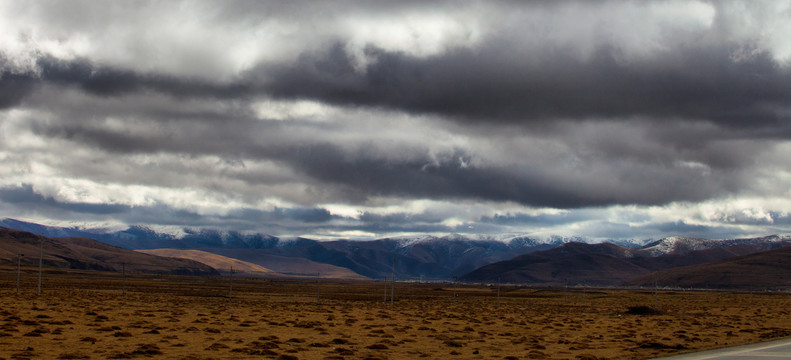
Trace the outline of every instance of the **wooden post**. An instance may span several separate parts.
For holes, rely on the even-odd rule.
[[[390,301],[390,305],[393,306],[394,300],[394,296],[395,276],[395,255],[393,255],[392,275],[391,297]]]

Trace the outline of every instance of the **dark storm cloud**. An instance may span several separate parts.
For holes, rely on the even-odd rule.
[[[333,217],[327,209],[319,208],[292,208],[282,209],[278,208],[273,211],[273,215],[276,217],[281,217],[309,223],[318,223],[330,221]]]
[[[209,226],[219,228],[244,231],[264,228],[273,232],[286,230],[292,232],[300,228],[310,228],[314,226],[327,226],[333,220],[342,220],[343,218],[331,215],[325,208],[309,208],[297,207],[285,209],[281,208],[266,211],[250,208],[235,209],[225,214],[199,214],[193,211],[178,209],[165,205],[136,206],[124,219],[128,223],[167,225],[176,225],[200,227]]]
[[[253,93],[249,84],[239,82],[231,84],[226,84],[201,80],[196,78],[186,78],[154,73],[141,73],[130,70],[99,65],[95,65],[86,59],[68,60],[61,60],[51,57],[43,57],[38,59],[37,64],[41,71],[41,81],[70,86],[76,86],[91,94],[102,96],[117,96],[129,93],[144,91],[155,91],[178,97],[206,97],[224,99],[235,99],[242,98]]]
[[[771,223],[777,225],[784,225],[786,226],[791,225],[791,214],[784,212],[780,212],[772,211],[770,213],[771,219]],[[765,221],[759,221],[761,222],[756,221],[756,223],[761,224],[765,224]]]
[[[736,212],[728,214],[723,214],[722,219],[723,222],[731,224],[746,225],[791,225],[791,217],[788,212],[769,211],[761,214],[752,214],[748,212]]]
[[[689,224],[684,221],[674,221],[665,223],[651,224],[650,227],[664,233],[691,235],[693,236],[703,234],[709,234],[712,232],[712,228],[710,226],[693,224]]]
[[[735,48],[727,46],[684,47],[645,58],[622,60],[617,48],[603,45],[587,60],[561,49],[548,49],[534,53],[527,53],[515,48],[518,44],[494,42],[477,49],[456,49],[440,55],[425,58],[384,50],[371,46],[366,51],[372,62],[362,71],[355,71],[353,59],[339,43],[323,52],[305,53],[296,63],[261,67],[258,76],[273,95],[294,98],[310,98],[343,105],[379,106],[419,113],[424,112],[450,115],[468,121],[497,121],[529,124],[553,119],[629,118],[635,115],[669,119],[708,120],[725,126],[743,129],[786,128],[786,118],[778,113],[791,102],[791,73],[777,64],[765,52],[740,60],[733,59]]]
[[[53,218],[201,227],[206,226],[283,233],[365,231],[373,233],[571,229],[626,238],[633,234],[716,232],[728,228],[788,227],[786,139],[791,135],[791,73],[785,19],[766,3],[587,1],[329,3],[236,1],[196,3],[190,7],[158,2],[111,3],[98,6],[92,2],[35,3],[9,4],[0,31],[0,164],[6,170],[1,178],[0,211],[52,214]],[[652,206],[694,204],[705,200],[703,216],[689,209],[680,223]],[[634,220],[619,214],[608,219],[609,205],[652,205],[635,209],[646,218]],[[76,202],[108,198],[125,205],[62,202],[42,194],[72,194]],[[357,217],[338,216],[328,211],[365,211]],[[733,209],[722,204],[745,197],[761,198],[738,202]],[[556,215],[541,207],[569,210]]]
[[[445,219],[441,216],[422,213],[411,213],[403,212],[384,214],[378,214],[370,212],[364,212],[359,216],[359,220],[365,223],[376,224],[405,224],[428,223],[439,223]]]
[[[748,230],[741,229],[737,227],[728,226],[724,224],[715,224],[707,225],[691,224],[683,220],[677,221],[651,224],[634,228],[632,233],[642,234],[647,237],[651,234],[673,234],[663,236],[681,236],[714,239],[734,238],[751,234]]]
[[[400,212],[396,213],[380,214],[369,212],[363,212],[358,218],[360,224],[356,225],[356,228],[365,231],[376,233],[426,233],[449,232],[457,231],[455,227],[447,226],[442,224],[444,217],[440,215],[423,212],[419,213]]]
[[[545,225],[550,226],[568,224],[587,220],[591,219],[592,214],[578,211],[573,212],[551,213],[544,213],[533,215],[520,213],[512,214],[499,214],[489,217],[482,217],[479,221],[483,223],[491,223],[501,225]]]
[[[644,224],[636,225],[623,222],[589,219],[578,224],[579,231],[587,237],[604,241],[612,239],[658,239],[669,236],[679,236],[712,239],[721,239],[748,236],[754,233],[754,229],[748,229],[721,223],[695,224],[683,220],[664,222],[648,222]]]
[[[30,120],[33,133],[51,138],[65,139],[113,153],[127,154],[145,153],[150,154],[165,153],[218,156],[230,159],[271,161],[296,173],[302,183],[315,186],[313,193],[333,194],[335,201],[362,203],[379,196],[435,199],[512,201],[527,205],[566,208],[620,204],[656,205],[674,201],[697,201],[738,189],[741,180],[732,176],[708,176],[697,169],[673,166],[679,151],[663,147],[657,152],[647,145],[658,146],[647,139],[615,146],[620,140],[607,137],[588,144],[581,138],[581,154],[595,149],[614,148],[589,158],[581,157],[585,164],[575,169],[563,163],[568,156],[524,163],[501,162],[463,147],[438,151],[432,149],[430,144],[413,144],[407,148],[386,149],[365,139],[364,133],[350,143],[335,143],[331,136],[346,131],[340,124],[308,124],[297,122],[262,121],[243,113],[226,112],[224,117],[209,110],[194,110],[189,106],[176,104],[168,114],[139,105],[136,112],[145,118],[124,120],[132,128],[152,129],[141,132],[129,131],[122,127],[107,126],[103,117],[123,114],[126,110],[104,113],[105,109],[88,107],[90,113],[83,114],[83,105],[61,107],[59,122]],[[723,157],[732,149],[723,148],[718,152],[701,145],[707,139],[704,133],[698,137],[690,156],[709,153]],[[268,176],[242,171],[231,176],[248,184],[263,184]],[[743,146],[733,149],[743,161],[729,164],[728,171],[750,163],[755,150],[746,151]],[[635,156],[629,155],[640,150],[646,154]],[[626,132],[622,138],[633,138]],[[183,117],[188,121],[171,120]],[[69,107],[77,108],[73,114]]]
[[[596,118],[619,119],[637,116],[674,120],[711,121],[720,125],[765,136],[786,136],[788,131],[785,113],[791,102],[791,71],[780,66],[765,53],[758,53],[744,59],[735,60],[733,45],[685,47],[650,57],[624,60],[616,47],[602,46],[586,60],[560,48],[536,53],[512,48],[519,44],[494,41],[473,49],[456,49],[432,57],[419,57],[369,46],[365,51],[371,62],[362,71],[355,68],[355,60],[342,43],[337,43],[325,51],[308,50],[295,63],[263,65],[226,83],[160,74],[144,73],[93,64],[85,59],[67,61],[46,57],[40,58],[37,63],[41,70],[40,81],[79,87],[89,93],[102,96],[114,96],[143,91],[155,91],[178,97],[202,97],[238,100],[260,95],[297,99],[311,99],[346,106],[382,107],[416,113],[440,114],[471,123],[512,123],[529,125],[556,119],[589,121]],[[5,74],[0,85],[0,99],[7,107],[18,103],[37,82],[28,75]]]
[[[18,106],[22,101],[25,98],[35,90],[39,82],[37,78],[32,74],[17,74],[3,70],[0,74],[0,110],[8,108],[12,108]]]
[[[117,204],[101,204],[60,201],[36,192],[30,184],[24,184],[20,186],[0,188],[0,202],[24,207],[32,213],[44,213],[59,217],[68,217],[70,213],[78,213],[90,219],[98,219],[108,216],[123,220],[130,224],[174,225],[187,226],[213,226],[243,230],[255,229],[263,224],[270,228],[285,228],[289,226],[296,228],[313,224],[328,223],[333,220],[343,220],[344,218],[330,214],[326,209],[298,207],[288,208],[278,208],[268,211],[248,208],[234,210],[225,215],[200,214],[192,210],[175,208],[162,204],[139,206],[132,206]]]
[[[371,219],[361,219],[357,220],[329,214],[326,209],[318,208],[296,208],[284,209],[280,208],[269,211],[264,211],[250,208],[231,211],[226,215],[217,216],[211,215],[200,215],[193,212],[180,212],[175,209],[163,206],[137,208],[124,220],[129,223],[187,226],[199,228],[213,227],[220,229],[231,229],[241,231],[262,231],[273,234],[326,233],[349,231],[361,231],[375,233],[406,233],[415,232],[424,233],[457,231],[456,228],[445,226],[436,222],[414,222],[408,223],[381,221],[375,221]]]
[[[39,208],[88,214],[97,215],[115,215],[129,211],[131,207],[126,205],[116,204],[100,204],[76,202],[66,203],[58,201],[50,197],[46,197],[34,191],[31,185],[27,184],[17,187],[6,187],[0,188],[0,200],[7,203],[34,208]]]
[[[37,58],[36,65],[39,73],[28,72],[18,73],[5,70],[0,58],[0,109],[17,106],[36,89],[45,84],[52,84],[77,88],[89,94],[105,97],[115,97],[142,92],[156,92],[179,98],[206,98],[230,100],[242,100],[260,92],[251,84],[241,81],[225,83],[205,80],[194,77],[187,78],[158,73],[143,73],[120,68],[95,64],[87,59],[63,60],[48,56]]]
[[[334,145],[315,145],[287,153],[287,162],[312,178],[346,187],[349,191],[363,199],[368,196],[400,196],[436,199],[450,198],[457,199],[468,198],[501,201],[513,201],[534,206],[569,208],[610,205],[623,203],[644,204],[662,204],[676,200],[701,200],[726,189],[721,188],[722,184],[711,179],[697,182],[690,179],[701,177],[699,173],[681,169],[676,171],[653,174],[648,170],[639,175],[626,170],[619,174],[611,174],[603,185],[575,178],[573,173],[565,174],[560,178],[545,169],[525,167],[517,169],[498,166],[473,166],[464,164],[470,162],[471,155],[463,151],[440,154],[439,158],[384,159],[367,155],[373,152],[363,149],[351,154]]]
[[[359,141],[351,146],[313,137],[340,131],[331,125],[308,127],[299,124],[259,121],[249,117],[229,115],[221,120],[229,126],[217,126],[212,117],[166,126],[155,118],[152,123],[142,122],[145,128],[158,129],[138,134],[87,120],[75,113],[75,120],[56,123],[32,121],[30,125],[35,133],[48,137],[66,139],[115,153],[181,153],[195,155],[213,155],[242,160],[246,159],[272,161],[302,176],[303,183],[320,186],[320,191],[333,193],[345,202],[361,203],[378,196],[439,199],[472,199],[516,202],[527,205],[572,208],[618,204],[656,205],[674,201],[694,201],[733,191],[740,183],[731,176],[711,177],[695,169],[672,167],[675,153],[646,155],[646,159],[666,158],[665,164],[644,163],[641,157],[616,167],[602,159],[591,159],[589,163],[604,167],[592,173],[584,167],[576,170],[546,160],[515,166],[507,162],[486,161],[485,157],[463,148],[438,152],[428,147],[411,146],[407,156],[404,148],[393,154],[375,145]],[[264,177],[243,171],[232,177],[250,184],[263,183]],[[607,157],[624,158],[625,153],[616,151]]]

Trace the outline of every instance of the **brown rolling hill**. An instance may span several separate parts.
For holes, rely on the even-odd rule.
[[[467,282],[490,282],[523,283],[550,285],[582,285],[601,286],[617,284],[632,278],[636,275],[646,274],[652,271],[635,261],[627,248],[607,243],[598,244],[568,243],[549,250],[536,252],[519,256],[511,260],[499,262],[482,267],[462,277],[461,280]]]
[[[301,257],[291,257],[275,255],[269,253],[264,249],[211,249],[213,253],[236,259],[265,267],[283,275],[298,276],[316,276],[317,273],[323,278],[345,279],[356,280],[370,279],[347,268],[324,263],[317,262]]]
[[[769,243],[758,241],[755,245],[737,241],[736,245],[706,248],[699,250],[686,249],[676,252],[660,252],[665,255],[656,256],[640,249],[631,249],[607,243],[596,244],[576,243],[568,243],[549,250],[535,252],[485,266],[463,276],[460,280],[468,282],[500,282],[551,285],[572,285],[615,286],[632,283],[630,281],[658,271],[707,263],[761,252],[771,248],[788,246],[789,242],[779,241]]]
[[[283,275],[265,267],[255,264],[224,256],[200,250],[166,249],[150,249],[146,250],[135,250],[138,252],[158,256],[193,260],[210,266],[218,270],[219,272],[227,274],[232,269],[234,273],[242,276],[255,277],[278,277]]]
[[[22,231],[0,227],[0,263],[17,264],[18,254],[22,254],[21,263],[27,266],[38,265],[40,254],[43,266],[67,269],[82,269],[112,271],[126,271],[132,273],[148,273],[194,275],[220,275],[215,269],[202,263],[192,260],[161,257],[137,252],[102,243],[91,239],[74,237],[58,238],[49,238]]]
[[[700,288],[745,289],[761,290],[791,287],[791,246],[777,249],[713,262],[675,268],[661,271],[629,281],[627,285],[644,286],[653,286],[655,280],[661,286]]]

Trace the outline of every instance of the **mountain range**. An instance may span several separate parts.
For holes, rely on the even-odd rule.
[[[290,238],[284,239],[264,234],[244,234],[236,232],[222,232],[214,230],[184,230],[185,234],[179,237],[168,234],[159,233],[144,227],[134,226],[122,231],[113,232],[48,226],[11,219],[2,219],[0,225],[52,237],[74,236],[84,237],[132,250],[167,248],[172,249],[194,249],[234,258],[269,268],[280,273],[300,274],[315,273],[336,273],[345,269],[363,277],[378,279],[392,276],[394,261],[396,278],[404,280],[408,279],[443,280],[462,275],[485,265],[535,251],[545,250],[570,241],[581,241],[581,238],[550,237],[545,240],[516,235],[495,238],[486,236],[472,238],[456,234],[439,237],[426,235],[421,236],[390,238],[367,241],[340,240],[322,241],[304,238]]]
[[[470,236],[455,234],[440,236],[421,235],[364,241],[342,240],[321,241],[304,238],[281,238],[263,234],[247,234],[209,230],[185,230],[182,236],[161,233],[139,226],[116,232],[47,226],[10,219],[0,220],[1,225],[49,236],[82,236],[126,248],[209,262],[222,271],[240,260],[267,269],[250,271],[261,275],[269,270],[281,275],[312,276],[318,273],[328,277],[386,279],[394,272],[398,280],[450,280],[456,278],[466,282],[496,282],[541,285],[564,285],[616,286],[639,283],[638,279],[665,274],[669,282],[686,283],[679,274],[667,271],[706,271],[707,265],[748,255],[784,248],[791,244],[791,237],[775,235],[755,238],[715,240],[680,237],[670,237],[654,241],[630,241],[614,243],[586,243],[583,238],[552,237],[541,239],[517,235],[497,236]],[[727,277],[720,277],[721,288],[731,286]],[[707,286],[716,286],[717,281],[706,281]],[[767,268],[755,267],[756,271],[768,272]]]
[[[502,282],[550,285],[576,285],[609,286],[621,285],[634,278],[647,275],[657,271],[711,262],[785,247],[791,245],[791,237],[769,236],[756,238],[714,240],[674,237],[667,238],[633,249],[607,243],[594,244],[578,243],[567,243],[548,250],[518,256],[512,259],[481,267],[463,276],[460,280],[470,282]]]

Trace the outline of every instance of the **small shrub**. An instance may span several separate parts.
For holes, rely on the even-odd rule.
[[[628,308],[626,314],[633,315],[659,315],[663,314],[663,312],[657,309],[651,307],[645,306],[633,306]]]

